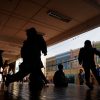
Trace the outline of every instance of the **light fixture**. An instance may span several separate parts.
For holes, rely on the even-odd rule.
[[[47,13],[48,15],[60,20],[64,22],[68,22],[67,23],[71,21],[73,19],[69,17],[62,14],[57,11],[53,10],[49,10]]]

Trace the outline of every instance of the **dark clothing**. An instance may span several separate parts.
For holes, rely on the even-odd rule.
[[[25,42],[24,40],[23,47],[21,49],[21,56],[23,59],[23,63],[26,63],[30,65],[31,68],[33,64],[33,67],[42,68],[43,66],[41,59],[41,50],[43,54],[46,55],[47,53],[47,47],[45,42],[42,36],[37,34],[38,35],[36,35],[31,39],[28,38]]]
[[[47,53],[47,48],[46,43],[43,38],[42,35],[37,35],[39,34],[35,35],[33,35],[35,36],[30,39],[29,38],[23,42],[23,47],[21,49],[21,57],[26,60],[37,57],[40,57],[41,55],[41,50],[43,54],[46,55]]]
[[[96,55],[100,56],[100,51],[97,50],[97,49],[90,46],[91,47],[87,46],[89,47],[84,47],[80,49],[78,58],[80,66],[82,63],[83,69],[84,67],[85,75],[86,83],[90,83],[90,68],[91,70],[98,82],[100,85],[100,79],[97,74],[96,67],[94,59],[94,55],[96,54]]]
[[[46,55],[47,53],[47,48],[46,43],[43,38],[42,35],[36,34],[33,36],[35,37],[27,38],[27,40],[25,40],[21,49],[21,56],[23,59],[23,61],[22,66],[23,66],[21,74],[22,73],[24,74],[20,75],[23,77],[24,76],[27,74],[32,73],[30,74],[34,74],[30,76],[37,75],[33,73],[37,72],[39,75],[44,75],[40,73],[42,73],[41,68],[43,68],[44,67],[42,62],[41,59],[41,50],[43,54]],[[17,74],[18,76],[20,74],[20,72],[18,73]]]
[[[89,47],[91,48],[86,48],[84,47],[80,49],[79,56],[78,55],[79,64],[82,64],[83,67],[94,65],[95,65],[94,56],[95,54],[100,56],[100,51],[99,51],[95,48]]]
[[[57,70],[59,71],[56,71],[53,78],[53,82],[56,87],[64,87],[68,86],[68,81],[66,77],[65,76],[64,72],[61,70]]]
[[[33,77],[29,79],[31,79],[30,81],[36,80],[34,79],[38,77],[42,77],[41,79],[45,81],[46,84],[47,81],[44,75],[41,70],[41,68],[43,68],[44,67],[42,62],[41,59],[41,51],[45,56],[47,53],[47,48],[45,40],[44,40],[42,35],[37,34],[36,30],[34,28],[30,28],[32,29],[27,30],[27,38],[23,43],[23,45],[21,49],[21,56],[23,59],[23,61],[20,66],[20,70],[15,74],[14,74],[9,77],[8,75],[9,80],[8,83],[6,82],[7,84],[11,82],[18,81],[24,78],[26,75],[31,74],[31,77]]]
[[[0,57],[0,69],[3,65],[3,59],[1,54]]]

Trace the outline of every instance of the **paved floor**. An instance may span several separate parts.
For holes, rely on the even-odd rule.
[[[34,95],[33,94],[29,92],[28,85],[27,83],[19,84],[21,83],[15,83],[10,85],[8,89],[8,92],[7,90],[3,83],[0,83],[0,100],[100,100],[100,88],[99,86],[95,86],[93,90],[89,90],[87,86],[83,85],[85,86],[73,85],[75,84],[68,84],[70,85],[66,88],[53,88],[55,87],[51,84],[50,83],[49,87],[46,87],[42,89],[40,96],[38,96],[34,98]]]

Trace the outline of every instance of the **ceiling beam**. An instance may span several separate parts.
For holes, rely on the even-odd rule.
[[[87,21],[72,28],[63,33],[60,34],[47,41],[46,41],[48,46],[50,46],[65,40],[77,35],[81,34],[85,32],[93,29],[100,26],[100,14],[96,16],[89,20],[87,20]]]

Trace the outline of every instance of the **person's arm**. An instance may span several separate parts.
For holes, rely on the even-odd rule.
[[[40,41],[42,53],[45,55],[47,55],[47,46],[45,41],[42,35],[41,37],[41,41]]]
[[[83,54],[82,51],[82,47],[79,52],[78,59],[79,64],[81,65],[82,63],[82,58]]]
[[[95,48],[94,49],[94,53],[100,57],[100,51]]]

